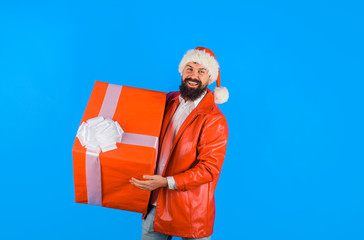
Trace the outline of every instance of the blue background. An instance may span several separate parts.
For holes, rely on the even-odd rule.
[[[213,239],[244,239],[249,240],[272,239],[282,240],[331,239],[364,239],[364,176],[363,81],[364,3],[359,1],[180,1],[0,1],[0,102],[1,110],[0,239],[139,239],[141,230],[141,214],[74,203],[74,191],[71,147],[95,80],[167,92],[178,89],[180,82],[178,65],[185,51],[201,45],[213,50],[220,64],[222,85],[230,90],[230,100],[219,107],[228,119],[230,135],[226,157],[216,192],[217,211]]]

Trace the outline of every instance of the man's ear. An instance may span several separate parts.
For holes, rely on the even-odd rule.
[[[212,83],[212,79],[210,78],[208,82],[208,86],[209,85]]]

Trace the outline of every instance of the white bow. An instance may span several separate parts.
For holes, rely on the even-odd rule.
[[[99,153],[100,151],[105,152],[112,150],[117,148],[116,143],[120,143],[122,134],[125,131],[120,127],[119,123],[109,118],[104,119],[102,116],[99,116],[88,120],[87,119],[87,123],[85,122],[82,123],[77,132],[77,136],[80,141],[81,145],[86,147],[87,149],[95,151]]]

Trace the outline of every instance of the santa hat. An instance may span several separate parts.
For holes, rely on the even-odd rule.
[[[197,47],[194,49],[188,50],[182,59],[179,65],[179,71],[182,75],[183,70],[185,66],[188,62],[195,62],[205,67],[210,75],[210,79],[214,82],[216,81],[217,87],[213,91],[215,102],[219,104],[225,103],[229,99],[229,95],[228,91],[226,87],[220,87],[220,76],[219,65],[213,52],[209,49],[202,47]]]

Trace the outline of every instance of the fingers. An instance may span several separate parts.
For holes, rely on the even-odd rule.
[[[143,175],[143,178],[148,180],[152,180],[156,178],[156,175]]]
[[[130,181],[130,182],[134,182],[140,184],[144,184],[148,181],[142,180],[140,180],[132,177]]]
[[[144,175],[143,178],[147,180],[141,180],[134,178],[132,178],[128,181],[135,186],[144,190],[152,191],[156,189],[157,188],[161,187],[160,183],[161,182],[157,180],[162,177],[158,175]]]
[[[150,189],[150,187],[148,183],[148,181],[140,180],[134,178],[130,178],[132,179],[128,181],[135,186],[144,190],[148,190],[150,191],[149,187]]]
[[[135,178],[131,178],[130,182],[135,185],[136,184],[140,186],[148,186],[150,181],[140,180]]]
[[[151,191],[155,190],[157,187],[156,188],[156,183],[152,180],[140,180],[135,178],[131,178],[131,180],[129,182],[135,186],[144,190]]]

